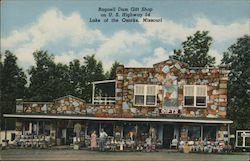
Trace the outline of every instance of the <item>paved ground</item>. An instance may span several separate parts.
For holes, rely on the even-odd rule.
[[[0,159],[4,161],[11,160],[30,160],[34,161],[39,160],[83,160],[83,161],[90,160],[103,160],[107,161],[114,160],[121,161],[128,160],[133,161],[131,160],[146,161],[158,161],[162,160],[171,161],[250,161],[250,153],[243,153],[221,154],[196,154],[192,153],[186,154],[174,152],[160,151],[162,152],[149,152],[151,153],[143,152],[103,152],[83,150],[42,150],[20,149],[9,149],[7,150],[2,150]]]

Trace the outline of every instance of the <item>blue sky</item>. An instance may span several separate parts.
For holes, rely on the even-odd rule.
[[[26,69],[35,63],[31,54],[37,49],[47,50],[55,55],[56,62],[60,62],[67,63],[75,58],[80,59],[86,55],[95,53],[97,58],[103,61],[104,68],[107,70],[115,59],[127,66],[150,66],[155,63],[169,58],[167,57],[172,54],[173,49],[180,47],[181,42],[185,41],[186,37],[193,34],[198,30],[208,30],[213,38],[213,42],[209,54],[217,58],[217,63],[219,63],[223,52],[240,37],[245,34],[249,34],[249,2],[246,0],[219,0],[221,1],[209,0],[200,1],[196,0],[189,1],[179,0],[175,1],[167,0],[138,0],[132,1],[126,0],[97,0],[74,0],[70,1],[62,0],[3,0],[1,3],[1,49],[2,53],[6,49],[10,50],[18,56],[20,66]],[[100,17],[99,7],[107,8],[116,7],[130,8],[131,7],[142,7],[153,8],[150,18],[161,18],[164,20],[160,23],[124,23],[120,22],[116,23],[90,23],[89,18]]]

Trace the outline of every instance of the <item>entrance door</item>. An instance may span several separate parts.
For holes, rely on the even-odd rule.
[[[174,125],[171,125],[167,124],[163,126],[163,148],[170,148],[170,144],[172,140],[174,137]]]

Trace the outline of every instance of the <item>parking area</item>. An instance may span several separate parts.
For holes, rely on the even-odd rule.
[[[97,151],[79,150],[44,150],[22,149],[10,149],[6,150],[1,150],[1,160],[5,161],[10,160],[28,160],[32,161],[39,160],[45,160],[43,161],[50,160],[84,160],[82,161],[91,160],[96,160],[98,161],[103,160],[107,161],[112,160],[118,161],[127,160],[134,161],[132,160],[145,161],[151,161],[155,160],[158,161],[162,160],[171,161],[250,161],[250,153],[242,153],[220,154],[203,154],[191,153],[187,154],[176,152],[161,151],[157,152],[101,152]]]

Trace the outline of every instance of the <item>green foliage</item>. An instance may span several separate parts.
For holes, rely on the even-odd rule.
[[[70,90],[69,90],[71,95],[81,98],[85,98],[83,96],[83,92],[85,89],[85,83],[86,79],[85,70],[85,66],[83,66],[81,65],[79,60],[75,59],[69,63],[69,76]]]
[[[54,83],[58,81],[55,80],[56,74],[55,76],[56,70],[56,64],[54,63],[54,59],[53,55],[49,55],[47,51],[37,51],[33,53],[33,54],[35,61],[35,66],[31,66],[30,71],[29,69],[30,80],[29,93],[29,97],[31,100],[42,101],[48,101],[53,99],[54,97],[53,93],[55,92],[55,89],[58,84]]]
[[[250,37],[249,35],[245,35],[237,40],[237,42],[229,47],[227,51],[223,54],[222,64],[228,65],[230,70],[229,76],[228,89],[228,117],[234,121],[234,128],[241,129],[250,129],[250,73],[250,68],[249,64],[250,60]]]
[[[207,34],[210,32],[206,31],[201,31],[203,32],[198,31],[192,36],[187,37],[187,40],[182,43],[182,49],[174,50],[174,54],[171,58],[182,61],[188,64],[192,67],[198,67],[213,66],[215,63],[215,57],[208,55],[208,52],[212,42],[212,37],[211,37]],[[183,49],[183,53],[182,52]]]
[[[86,77],[85,84],[85,90],[83,92],[84,100],[88,102],[91,102],[92,96],[92,85],[91,83],[95,81],[105,80],[105,77],[103,69],[102,62],[101,61],[97,61],[94,54],[93,55],[89,55],[85,57],[84,58],[84,64],[85,68],[84,73]]]
[[[25,98],[25,94],[26,88],[25,86],[27,82],[26,81],[26,76],[22,69],[17,66],[17,57],[13,55],[10,51],[6,50],[4,54],[5,56],[3,63],[1,62],[0,66],[1,80],[0,85],[1,83],[0,89],[1,87],[1,117],[3,113],[11,113],[15,112],[15,102],[17,98]],[[1,118],[1,122],[3,122],[2,116]],[[3,124],[1,124],[2,126],[3,128]]]
[[[116,71],[117,67],[121,64],[117,61],[115,61],[112,65],[111,69],[110,70],[108,79],[116,79]]]

